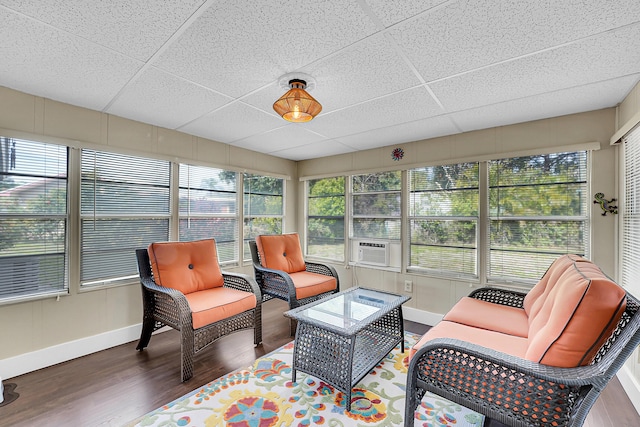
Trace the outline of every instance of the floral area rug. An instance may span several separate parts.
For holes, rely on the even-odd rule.
[[[293,342],[255,361],[253,366],[230,373],[150,413],[130,424],[137,426],[275,427],[280,426],[329,426],[336,427],[359,426],[404,426],[405,391],[408,360],[408,349],[421,337],[410,333],[405,333],[405,352],[401,354],[399,345],[352,390],[352,405],[350,413],[345,410],[345,395],[323,381],[301,372],[297,373],[297,382],[291,382]],[[423,427],[481,427],[484,420],[483,416],[459,405],[427,392],[416,413],[413,425]]]

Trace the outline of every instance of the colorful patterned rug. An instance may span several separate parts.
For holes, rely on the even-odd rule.
[[[251,367],[233,372],[149,413],[131,424],[137,426],[275,427],[280,426],[312,426],[319,425],[339,427],[358,426],[403,426],[408,349],[421,337],[410,333],[405,333],[405,352],[401,354],[399,346],[352,390],[352,412],[345,411],[344,394],[316,378],[298,371],[296,384],[291,382],[293,342],[257,360]],[[416,413],[415,426],[426,427],[482,427],[483,416],[459,405],[432,394],[426,394]]]

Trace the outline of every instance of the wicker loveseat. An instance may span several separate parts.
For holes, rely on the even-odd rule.
[[[481,288],[459,301],[412,349],[407,380],[405,426],[413,426],[415,409],[427,390],[510,426],[581,426],[600,393],[640,342],[640,306],[638,300],[612,281],[593,263],[576,255],[565,255],[556,260],[536,286],[526,294],[494,288]]]

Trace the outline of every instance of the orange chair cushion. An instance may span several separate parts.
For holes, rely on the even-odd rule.
[[[155,281],[158,285],[178,290],[186,295],[194,292],[223,286],[224,281],[218,261],[215,239],[202,240],[186,242],[162,242],[149,244],[148,252]]]
[[[464,297],[444,316],[443,320],[476,327],[488,330],[526,338],[528,336],[529,326],[528,318],[524,309],[497,304],[469,297]]]
[[[261,235],[256,237],[256,244],[262,266],[271,269],[283,271],[287,273],[293,273],[303,271],[306,269],[299,238],[297,233],[277,235]]]
[[[210,324],[230,317],[239,314],[256,307],[257,302],[255,294],[235,289],[222,287],[217,287],[200,291],[190,293],[185,295],[190,307],[192,314],[193,329],[197,329]]]
[[[557,282],[559,277],[571,266],[577,261],[588,261],[578,255],[568,254],[559,257],[554,261],[537,284],[527,293],[523,302],[523,306],[528,316],[535,316],[546,297]]]
[[[426,332],[416,344],[410,350],[409,358],[412,358],[419,348],[423,346],[427,341],[438,338],[454,338],[482,346],[487,348],[506,353],[519,357],[524,358],[527,347],[527,339],[522,337],[515,336],[473,327],[453,322],[443,320]]]
[[[301,299],[306,298],[335,290],[337,286],[337,281],[335,277],[304,271],[292,273],[291,272],[290,277],[294,283],[296,291],[296,298]]]
[[[529,318],[529,344],[526,354],[526,359],[548,365],[560,367],[575,367],[589,364],[599,349],[615,328],[626,307],[626,292],[609,278],[593,263],[576,261],[561,275],[548,293],[537,313]]]

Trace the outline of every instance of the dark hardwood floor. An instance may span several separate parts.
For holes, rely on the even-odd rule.
[[[179,334],[173,330],[153,336],[147,349],[142,352],[135,351],[136,341],[4,381],[16,384],[15,392],[21,394],[17,400],[0,408],[0,426],[121,426],[231,371],[249,366],[257,358],[278,348],[291,340],[288,334],[288,320],[281,315],[287,307],[283,301],[273,300],[263,305],[263,346],[253,347],[253,331],[243,331],[221,339],[196,357],[194,377],[184,383],[180,382]],[[618,381],[614,379],[594,406],[585,424],[586,427],[640,427],[640,418]],[[429,327],[412,322],[405,322],[405,330],[423,334]],[[490,427],[498,427],[493,422]]]

